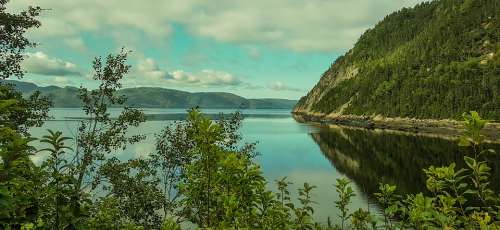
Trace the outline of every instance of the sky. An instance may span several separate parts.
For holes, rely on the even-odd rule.
[[[40,17],[42,27],[28,32],[27,37],[38,43],[37,47],[26,51],[23,64],[26,74],[23,80],[41,85],[74,86],[96,87],[97,83],[92,80],[92,61],[96,57],[119,52],[123,47],[131,51],[127,62],[133,67],[123,81],[124,87],[138,87],[142,86],[170,88],[192,92],[230,92],[249,98],[277,98],[298,99],[314,86],[336,58],[350,49],[366,29],[371,28],[388,14],[404,7],[410,7],[424,0],[209,0],[12,0],[7,6],[12,13],[30,6],[39,6],[44,9]]]

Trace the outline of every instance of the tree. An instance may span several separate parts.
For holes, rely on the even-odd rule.
[[[32,140],[27,132],[28,128],[37,125],[41,125],[42,121],[47,118],[47,112],[50,104],[47,99],[41,97],[38,92],[26,99],[10,85],[4,84],[1,80],[13,77],[21,78],[24,74],[19,65],[23,59],[22,52],[28,47],[35,46],[24,35],[27,30],[41,25],[36,19],[41,9],[37,7],[31,7],[27,10],[16,14],[6,12],[7,0],[0,0],[0,160],[0,228],[18,228],[27,223],[35,221],[39,210],[38,196],[35,186],[37,168],[29,158],[35,151],[28,143]]]
[[[193,141],[193,148],[189,151],[191,162],[186,166],[186,180],[178,186],[182,196],[183,214],[190,221],[204,227],[227,226],[240,222],[243,226],[251,224],[248,220],[252,218],[253,202],[257,187],[263,185],[265,181],[258,166],[252,163],[246,152],[231,151],[236,143],[231,138],[227,138],[231,132],[227,132],[222,123],[216,123],[205,117],[198,110],[192,110],[188,117],[188,123],[192,124],[187,131],[188,138]]]
[[[266,189],[266,181],[258,165],[252,160],[255,155],[254,144],[240,144],[240,135],[238,131],[241,123],[241,115],[237,113],[228,119],[223,116],[217,121],[213,121],[203,115],[200,111],[194,109],[189,112],[186,122],[175,125],[175,129],[165,129],[165,133],[170,139],[163,140],[159,138],[157,153],[153,155],[152,161],[159,160],[158,166],[170,165],[167,169],[178,172],[172,181],[178,181],[174,186],[179,202],[171,201],[180,212],[170,212],[179,217],[178,221],[187,220],[202,228],[239,228],[262,229],[310,229],[316,225],[312,217],[313,210],[312,191],[315,187],[305,183],[303,188],[299,189],[299,198],[301,206],[295,207],[291,202],[287,188],[289,184],[284,179],[277,182],[280,192],[275,195]]]
[[[190,155],[195,143],[189,138],[187,130],[191,128],[194,125],[189,120],[185,122],[177,122],[171,126],[167,126],[161,133],[156,136],[156,151],[150,154],[149,164],[151,164],[157,171],[157,176],[160,183],[160,186],[165,196],[163,210],[165,217],[172,216],[172,218],[180,218],[180,216],[176,215],[176,212],[179,207],[179,199],[181,194],[179,192],[179,184],[185,183],[186,177],[186,165],[190,164],[192,159]]]
[[[24,35],[28,29],[36,28],[40,26],[40,22],[36,18],[42,9],[39,7],[30,7],[26,10],[16,14],[6,12],[6,6],[9,0],[0,0],[0,75],[0,79],[5,79],[13,77],[22,78],[24,73],[23,72],[20,65],[24,57],[22,52],[27,48],[35,46],[35,44],[27,39]]]
[[[123,105],[126,99],[121,96],[115,95],[117,90],[121,87],[120,81],[128,71],[130,67],[126,63],[127,52],[123,51],[116,55],[108,55],[104,64],[100,57],[94,59],[94,79],[100,82],[99,88],[91,90],[81,87],[80,92],[80,97],[83,103],[83,109],[88,118],[81,121],[76,138],[76,149],[69,152],[59,152],[63,147],[58,144],[61,140],[67,140],[58,132],[53,132],[42,141],[52,144],[53,148],[44,150],[51,152],[51,156],[44,163],[47,167],[42,168],[47,177],[45,182],[48,200],[53,199],[63,202],[65,211],[59,213],[57,203],[55,212],[51,211],[51,205],[46,206],[44,219],[48,220],[47,225],[53,228],[64,227],[73,228],[85,226],[91,216],[90,209],[94,208],[92,200],[91,192],[97,189],[102,191],[103,187],[101,183],[103,179],[109,179],[112,185],[118,184],[116,179],[134,167],[119,162],[114,158],[108,157],[114,150],[125,149],[127,144],[137,142],[143,139],[142,135],[127,136],[127,131],[130,126],[137,126],[144,121],[144,115],[140,110],[125,107],[117,118],[113,118],[108,110],[110,105]],[[117,195],[117,200],[131,198],[126,194]],[[105,203],[95,203],[101,207],[109,207],[109,203],[102,201]],[[59,218],[60,213],[64,213],[67,218]],[[64,188],[60,188],[60,183],[64,183]],[[133,183],[136,179],[141,181],[137,178],[131,178]],[[58,220],[49,222],[53,219]]]
[[[116,158],[112,158],[100,167],[99,174],[101,177],[106,179],[106,184],[102,187],[107,193],[103,201],[107,199],[112,199],[116,201],[116,207],[119,211],[121,219],[127,220],[131,223],[142,226],[146,229],[158,229],[164,221],[163,215],[160,211],[164,205],[164,195],[155,176],[156,170],[148,161],[141,159],[132,159],[126,162],[121,162]]]
[[[73,172],[76,178],[76,182],[74,188],[76,193],[83,191],[87,186],[91,185],[91,189],[95,189],[100,183],[100,179],[98,175],[93,175],[96,171],[99,162],[105,161],[110,153],[115,150],[125,149],[127,144],[133,144],[143,139],[144,135],[134,135],[130,137],[127,136],[127,129],[131,126],[137,126],[145,120],[144,115],[140,110],[128,107],[124,107],[120,114],[116,119],[112,118],[108,110],[111,105],[123,105],[126,100],[123,96],[116,95],[117,90],[122,87],[120,82],[124,76],[129,71],[130,66],[126,64],[127,52],[123,50],[118,55],[107,55],[105,65],[100,57],[96,58],[93,63],[94,73],[93,79],[101,82],[98,89],[91,90],[81,87],[80,92],[80,97],[83,103],[83,111],[89,118],[81,121],[78,129],[77,144],[74,157],[75,166]]]
[[[32,222],[36,219],[38,211],[37,192],[35,188],[34,180],[36,176],[36,167],[29,157],[33,152],[33,148],[28,144],[31,139],[24,137],[14,130],[7,127],[0,127],[0,155],[1,159],[0,166],[0,227],[5,228],[18,228],[23,224]],[[0,113],[10,106],[4,101],[0,101]]]
[[[67,151],[71,151],[71,148],[66,146],[65,141],[72,139],[70,138],[62,136],[61,132],[55,132],[48,130],[48,135],[43,136],[40,142],[43,143],[48,144],[48,147],[38,151],[41,152],[48,152],[49,154],[48,158],[44,161],[40,168],[38,188],[40,189],[41,193],[40,199],[41,201],[41,211],[38,215],[39,219],[43,220],[45,226],[51,226],[57,229],[64,229],[79,216],[74,216],[70,206],[72,198],[72,186],[74,183],[74,178],[70,176],[69,172],[71,165],[67,159]]]

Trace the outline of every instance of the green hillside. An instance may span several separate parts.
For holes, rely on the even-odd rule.
[[[135,107],[150,108],[191,108],[197,106],[201,108],[228,109],[290,109],[296,104],[296,100],[278,99],[248,99],[234,94],[221,92],[203,92],[193,93],[182,91],[162,88],[146,87],[138,87],[136,88],[126,88],[119,91],[119,94],[125,95],[128,99],[126,105]],[[38,89],[43,95],[49,96],[53,102],[55,107],[68,108],[81,107],[81,103],[78,97],[79,93],[79,89],[75,87],[60,87],[54,86],[40,87],[34,84],[20,81],[5,81],[15,85],[26,97]]]
[[[387,16],[372,29],[367,30],[359,39],[355,46],[343,56],[339,57],[323,75],[318,84],[304,97],[297,104],[294,111],[301,113],[319,113],[327,115],[358,115],[396,117],[431,118],[437,119],[456,118],[465,111],[475,110],[488,119],[500,120],[500,0],[438,0],[419,4],[410,10],[406,8]]]

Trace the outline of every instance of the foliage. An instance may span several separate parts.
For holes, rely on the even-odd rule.
[[[164,223],[163,222],[162,230],[181,230],[181,229],[180,225],[173,220],[171,219],[166,219]]]
[[[301,99],[295,108],[300,111],[328,113],[342,111],[342,114],[372,116],[427,118],[441,119],[446,118],[459,119],[463,111],[477,111],[488,119],[500,120],[500,77],[500,15],[500,5],[497,0],[438,0],[422,2],[413,8],[404,8],[387,16],[380,22],[362,35],[351,50],[337,59],[323,75],[321,80],[309,94]]]
[[[27,39],[24,35],[27,30],[32,28],[36,28],[40,26],[40,22],[35,18],[40,14],[41,8],[39,7],[29,7],[28,9],[17,14],[10,13],[6,11],[6,6],[10,0],[0,0],[0,37],[2,38],[0,41],[0,79],[5,79],[13,77],[22,78],[23,72],[20,65],[24,57],[22,52],[27,48],[35,46],[35,44]]]
[[[117,158],[112,158],[101,166],[99,173],[107,182],[103,189],[108,192],[106,199],[114,199],[116,202],[116,207],[120,212],[120,217],[125,218],[130,221],[147,229],[156,228],[162,224],[163,219],[158,211],[164,206],[164,196],[159,187],[158,182],[154,177],[156,168],[150,167],[147,161],[140,159],[133,159],[126,162],[120,162]]]
[[[351,200],[351,198],[355,196],[355,194],[351,186],[349,186],[350,183],[351,182],[344,178],[340,178],[342,179],[337,179],[337,182],[335,186],[336,190],[339,195],[339,200],[335,202],[335,206],[341,211],[341,215],[339,216],[341,219],[341,230],[345,229],[345,221],[351,217],[351,214],[349,214],[349,209],[348,205],[350,204]]]
[[[27,223],[34,222],[39,214],[39,205],[36,185],[37,173],[37,168],[29,158],[35,151],[28,143],[32,140],[27,132],[28,128],[42,124],[43,120],[47,118],[47,111],[50,103],[38,93],[34,93],[31,97],[25,99],[9,85],[4,84],[0,82],[0,228],[18,228]],[[23,36],[28,28],[38,27],[40,23],[36,19],[41,9],[32,7],[15,15],[6,11],[7,0],[0,0],[0,79],[7,79],[13,77],[21,78],[23,74],[20,65],[23,59],[22,52],[28,47],[35,45]]]
[[[1,159],[0,166],[0,226],[6,227],[9,226],[15,227],[23,223],[35,221],[38,212],[37,193],[34,182],[36,175],[35,166],[29,158],[33,152],[33,148],[29,146],[30,139],[24,137],[12,129],[5,127],[0,127],[0,155]],[[0,106],[3,104],[0,101]]]
[[[123,51],[116,55],[108,55],[104,64],[101,58],[96,58],[93,63],[94,73],[93,78],[100,82],[99,87],[94,90],[88,90],[82,87],[79,94],[83,104],[83,111],[89,118],[81,121],[78,128],[77,141],[77,146],[72,160],[73,164],[71,174],[75,177],[74,190],[75,195],[78,196],[90,186],[90,189],[96,189],[100,184],[102,178],[98,175],[94,174],[98,169],[100,163],[107,160],[107,155],[116,150],[125,148],[127,144],[135,143],[143,139],[142,135],[127,136],[127,131],[130,126],[137,127],[140,123],[144,121],[144,115],[140,110],[125,107],[116,118],[112,118],[108,110],[110,105],[119,104],[123,104],[126,98],[116,95],[116,92],[121,86],[120,80],[128,73],[130,66],[126,65],[127,52]]]
[[[49,154],[48,158],[42,163],[40,170],[40,178],[38,185],[40,190],[43,191],[40,198],[42,207],[39,219],[43,220],[45,226],[52,226],[58,229],[65,229],[69,223],[77,222],[79,215],[78,210],[76,210],[71,205],[73,197],[73,190],[74,178],[68,175],[71,166],[65,158],[67,153],[66,151],[71,151],[71,148],[66,146],[65,141],[72,139],[70,138],[62,136],[62,132],[55,132],[48,130],[49,134],[43,137],[40,142],[48,144],[50,147],[38,151],[40,152],[48,152]]]
[[[358,210],[352,213],[352,221],[353,229],[360,230],[377,229],[377,221],[374,216],[369,213],[371,212],[362,209],[358,209]]]
[[[218,121],[213,121],[201,114],[199,110],[194,109],[189,112],[188,120],[176,123],[167,128],[157,137],[156,152],[152,154],[150,164],[157,169],[158,175],[151,175],[157,177],[159,187],[163,189],[165,198],[164,209],[164,225],[175,227],[174,223],[188,221],[200,227],[207,228],[239,228],[262,229],[316,229],[318,225],[312,218],[313,212],[312,190],[316,187],[305,183],[303,187],[298,190],[300,205],[296,206],[292,201],[288,189],[289,183],[285,178],[276,181],[278,188],[278,193],[274,194],[266,189],[266,182],[259,167],[252,160],[257,154],[254,149],[255,143],[240,144],[241,136],[238,131],[241,124],[241,115],[237,113],[228,118],[222,116]]]
[[[141,230],[145,228],[135,224],[130,220],[125,218],[122,213],[120,204],[118,200],[113,197],[105,197],[96,202],[92,207],[90,211],[91,215],[90,216],[83,227],[86,229],[113,229],[136,230]]]
[[[167,126],[156,138],[156,151],[150,154],[150,158],[149,163],[157,170],[157,174],[155,175],[160,183],[162,191],[165,197],[164,200],[163,211],[167,217],[167,215],[173,215],[178,207],[178,200],[180,195],[179,190],[179,184],[184,182],[186,178],[186,167],[184,166],[191,162],[190,151],[193,148],[194,144],[188,136],[186,131],[193,125],[188,122],[177,122],[171,126]]]
[[[239,149],[237,147],[239,137],[236,133],[239,123],[239,118],[228,123],[224,121],[216,123],[205,117],[198,110],[193,110],[189,113],[187,135],[193,142],[189,151],[191,161],[185,167],[184,172],[185,179],[179,184],[180,202],[182,209],[181,216],[202,227],[234,227],[245,228],[259,226],[258,217],[266,214],[258,203],[260,194],[265,193],[265,181],[259,166],[252,162],[253,145],[247,145]],[[270,211],[268,207],[265,211]]]
[[[0,117],[0,121],[2,122],[2,126],[8,128],[15,130],[24,136],[29,136],[28,129],[35,126],[41,126],[44,120],[48,118],[48,110],[52,103],[45,97],[41,96],[39,92],[35,92],[27,98],[24,98],[21,93],[17,92],[12,85],[4,84],[0,83],[0,101],[2,101]]]
[[[380,184],[379,192],[374,194],[383,210],[382,214],[384,218],[384,224],[383,226],[387,229],[394,229],[394,225],[392,220],[396,218],[396,215],[398,211],[398,207],[401,205],[398,201],[401,197],[395,193],[396,191],[396,186],[392,186],[387,184]]]
[[[460,228],[485,228],[498,227],[496,217],[499,211],[498,207],[499,197],[489,188],[490,174],[490,169],[486,161],[480,159],[486,154],[494,152],[493,150],[480,150],[483,143],[484,138],[480,133],[486,122],[475,112],[464,114],[464,122],[465,130],[464,135],[460,140],[458,144],[472,148],[473,157],[465,156],[466,169],[455,170],[456,165],[452,162],[449,166],[439,167],[432,166],[424,170],[427,177],[427,187],[433,196],[427,196],[421,193],[414,195],[408,195],[404,200],[394,195],[395,186],[381,185],[381,192],[376,194],[380,202],[385,205],[386,225],[392,226],[390,219],[399,219],[399,227],[422,229],[437,228],[453,229]]]
[[[296,229],[314,229],[316,225],[313,218],[314,210],[315,209],[311,206],[315,203],[312,199],[312,191],[317,187],[309,185],[307,182],[303,184],[303,188],[299,189],[299,199],[301,206],[296,208],[293,210],[295,215],[296,219],[294,223]]]

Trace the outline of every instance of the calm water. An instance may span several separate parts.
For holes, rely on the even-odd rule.
[[[263,170],[265,176],[270,183],[269,188],[275,190],[273,180],[286,177],[295,184],[290,188],[294,191],[305,182],[318,186],[315,191],[316,209],[316,221],[325,222],[328,216],[335,218],[338,214],[333,202],[338,198],[333,185],[336,179],[345,176],[352,180],[357,193],[351,209],[364,208],[376,210],[376,205],[370,194],[376,191],[379,182],[395,184],[404,192],[415,192],[424,191],[424,178],[421,169],[431,165],[445,165],[453,161],[459,162],[459,167],[465,150],[458,148],[455,142],[450,140],[388,132],[341,128],[324,128],[298,123],[291,117],[288,110],[242,110],[248,117],[243,121],[242,133],[246,142],[258,142],[257,149],[261,154],[257,159]],[[115,152],[118,157],[125,160],[133,157],[146,156],[154,150],[154,135],[173,122],[176,117],[170,114],[180,115],[186,112],[182,109],[144,109],[145,113],[155,118],[144,123],[138,128],[133,129],[130,133],[143,133],[148,137],[145,141],[128,147],[125,151]],[[67,136],[73,136],[78,125],[77,118],[82,116],[80,109],[54,109],[50,112],[55,119],[45,123],[44,127],[32,129],[34,137],[45,135],[45,129],[60,130]],[[500,170],[499,157],[492,157],[495,190],[500,192]],[[220,112],[230,113],[230,110],[204,110],[203,113],[216,114]],[[45,156],[37,155],[32,158],[39,163]],[[496,151],[500,152],[500,145],[491,145]],[[113,109],[111,114],[118,114],[120,109]]]

